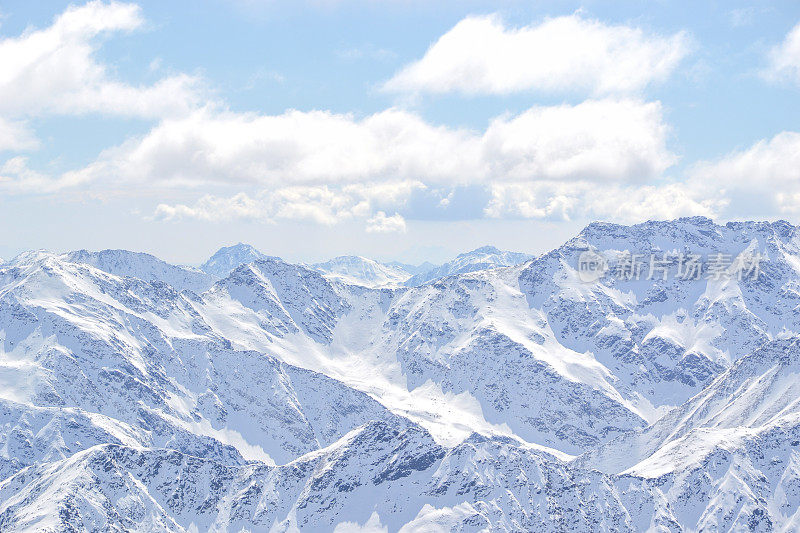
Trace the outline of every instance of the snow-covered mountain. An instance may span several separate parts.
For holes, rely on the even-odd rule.
[[[467,273],[485,269],[518,265],[533,258],[533,256],[522,253],[503,251],[491,246],[485,246],[469,252],[460,254],[454,259],[440,266],[418,272],[406,281],[406,286],[417,286],[448,276]]]
[[[434,269],[438,267],[439,265],[426,261],[417,265],[405,263],[397,261],[391,261],[387,263],[387,265],[404,271],[412,275],[424,273]]]
[[[356,256],[340,256],[327,261],[310,265],[310,268],[323,274],[326,278],[354,285],[359,285],[372,288],[387,287],[397,287],[411,277],[412,273],[399,267],[381,263],[364,257]]]
[[[506,258],[507,265],[453,274],[412,287],[372,288],[303,266],[245,253],[221,254],[218,264],[233,268],[221,278],[126,252],[26,253],[0,266],[0,531],[76,530],[161,531],[345,531],[360,527],[392,531],[500,531],[796,530],[800,521],[800,229],[784,222],[715,224],[706,218],[629,225],[593,224],[559,248],[532,260]],[[672,275],[611,275],[623,267],[627,252],[677,270],[681,255],[730,256],[728,270],[685,280]],[[578,268],[586,252],[602,258],[612,271],[587,281]],[[736,276],[741,260],[761,257],[758,276]]]
[[[280,259],[278,258],[264,254],[250,245],[241,243],[221,248],[210,257],[200,268],[204,272],[218,278],[222,278],[241,265],[264,259]]]
[[[106,272],[121,276],[130,277],[152,282],[158,281],[163,282],[178,290],[189,290],[199,293],[211,287],[216,279],[204,272],[190,267],[171,265],[149,254],[133,252],[122,250],[105,250],[97,252],[92,252],[85,250],[66,253],[64,257],[68,262],[88,264]]]

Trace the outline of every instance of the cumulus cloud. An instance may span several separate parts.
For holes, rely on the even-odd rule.
[[[95,1],[68,8],[47,27],[0,40],[0,150],[36,149],[37,142],[26,121],[31,117],[52,114],[102,113],[158,119],[148,133],[107,149],[86,167],[51,176],[30,168],[27,157],[12,157],[0,165],[0,190],[9,193],[53,193],[73,188],[102,195],[103,191],[156,186],[162,190],[197,189],[198,199],[188,203],[163,202],[153,215],[160,220],[187,218],[209,221],[243,219],[264,221],[305,220],[327,225],[362,219],[368,232],[402,232],[407,229],[402,210],[415,190],[440,190],[446,209],[455,187],[491,188],[493,201],[485,211],[490,216],[571,216],[589,194],[585,191],[598,184],[626,186],[656,179],[677,160],[667,147],[668,132],[659,103],[617,96],[592,99],[576,105],[537,106],[520,113],[495,117],[483,131],[432,124],[414,112],[393,108],[362,117],[325,111],[289,111],[276,115],[230,112],[204,99],[198,78],[182,74],[166,77],[152,84],[135,86],[116,79],[111,68],[96,59],[97,46],[110,34],[138,30],[144,22],[138,5]],[[441,61],[454,61],[458,76],[445,75],[456,84],[446,90],[501,92],[528,89],[559,90],[568,86],[598,94],[629,92],[666,77],[686,52],[686,36],[652,37],[635,28],[606,25],[576,16],[549,19],[536,26],[510,30],[494,17],[468,18],[444,36],[419,63],[404,70],[422,75]],[[485,40],[479,56],[451,56],[466,42],[477,36]],[[540,53],[542,44],[560,43],[558,55]],[[479,85],[471,88],[462,84],[476,80]],[[201,194],[210,189],[223,192]]]
[[[387,216],[384,211],[378,211],[375,216],[367,220],[367,226],[366,231],[370,233],[405,233],[407,228],[405,219],[397,213],[391,216]]]
[[[267,218],[265,208],[257,199],[253,199],[245,193],[239,193],[231,197],[220,197],[212,195],[204,195],[192,206],[181,204],[172,205],[168,204],[159,204],[156,209],[155,218],[161,220],[170,220],[186,218],[208,221],[217,221],[237,219],[256,219]]]
[[[717,159],[697,162],[690,167],[678,182],[638,185],[621,183],[604,185],[585,181],[577,181],[569,184],[548,182],[513,184],[496,184],[492,186],[492,198],[485,211],[487,216],[496,217],[518,216],[532,218],[560,217],[567,218],[578,215],[588,218],[604,218],[626,222],[696,215],[727,218],[771,218],[777,216],[800,216],[800,132],[784,131],[770,138],[758,140],[748,147],[733,151]]]
[[[37,148],[39,144],[34,134],[24,122],[7,120],[0,116],[0,151],[15,151],[28,150]]]
[[[666,147],[667,128],[663,122],[660,104],[629,100],[590,100],[574,106],[534,107],[521,114],[498,117],[482,132],[432,125],[412,112],[390,109],[362,118],[319,111],[291,111],[275,116],[216,112],[204,108],[185,117],[163,120],[147,134],[103,153],[93,164],[69,174],[70,181],[98,181],[112,175],[116,181],[194,186],[213,184],[255,184],[276,186],[421,181],[428,185],[484,184],[494,180],[557,180],[642,181],[658,175],[675,162],[675,157]]]
[[[4,161],[0,166],[0,192],[12,194],[49,194],[68,189],[73,189],[88,184],[86,176],[76,173],[68,173],[54,177],[36,170],[30,167],[28,157],[22,156],[14,156]]]
[[[51,25],[43,29],[28,29],[17,37],[0,38],[0,151],[29,151],[38,148],[40,144],[30,125],[30,118],[52,115],[77,115],[89,113],[156,119],[186,114],[202,105],[207,107],[212,104],[203,101],[199,79],[183,74],[163,78],[150,85],[130,85],[115,78],[111,69],[96,59],[95,54],[100,38],[115,32],[127,32],[139,28],[143,23],[139,7],[133,4],[93,1],[81,6],[72,6],[55,18]],[[90,172],[73,172],[52,176],[30,168],[28,157],[14,156],[0,163],[0,191],[8,193],[51,193],[84,185],[94,180]]]
[[[368,231],[382,232],[405,231],[405,220],[399,215],[388,217],[381,210],[368,219],[377,208],[402,205],[414,191],[425,187],[421,182],[408,181],[355,184],[344,186],[296,186],[265,190],[252,195],[242,192],[229,197],[205,195],[193,204],[160,204],[156,209],[155,218],[165,220],[186,218],[210,221],[245,219],[273,222],[284,220],[310,221],[325,225],[334,225],[347,220],[365,219]]]
[[[787,80],[800,85],[800,22],[789,31],[782,43],[772,48],[769,54],[769,64],[767,69],[764,73],[765,77],[774,81]]]
[[[134,86],[115,79],[110,69],[95,58],[96,47],[100,38],[114,32],[128,32],[138,28],[144,23],[139,7],[133,4],[93,1],[79,7],[72,6],[56,18],[50,26],[40,30],[27,30],[19,36],[0,39],[0,117],[23,117],[47,114],[76,114],[95,112],[118,115],[154,118],[185,112],[200,104],[199,79],[183,74],[164,78],[151,85]]]
[[[97,112],[159,119],[147,133],[105,150],[89,165],[51,177],[30,168],[26,157],[13,157],[0,164],[0,191],[10,193],[52,193],[72,188],[101,195],[103,191],[155,186],[167,192],[154,214],[157,219],[308,221],[329,225],[351,220],[362,221],[368,233],[406,232],[405,208],[417,190],[437,191],[441,210],[450,209],[458,187],[482,191],[476,212],[491,198],[483,213],[489,217],[560,218],[589,217],[630,221],[698,214],[714,216],[727,206],[732,176],[759,174],[783,181],[782,195],[770,199],[787,210],[800,205],[800,187],[794,187],[800,142],[789,133],[718,161],[696,166],[688,184],[663,183],[663,175],[678,159],[667,147],[669,132],[660,102],[645,102],[629,94],[668,77],[688,51],[687,35],[656,36],[633,27],[608,25],[576,15],[552,19],[524,28],[508,28],[496,17],[468,17],[437,41],[420,61],[405,68],[385,85],[388,90],[483,93],[579,90],[595,96],[576,105],[535,106],[520,113],[494,117],[483,131],[433,124],[412,111],[393,108],[362,117],[331,112],[290,110],[278,115],[230,112],[203,99],[198,79],[184,75],[170,76],[150,85],[136,86],[116,80],[109,68],[95,59],[96,46],[105,35],[138,29],[144,23],[139,8],[132,4],[95,2],[68,9],[47,28],[0,40],[0,150],[28,150],[38,145],[25,120],[35,115]],[[196,200],[182,203],[170,201],[169,190],[197,190]],[[741,178],[740,190],[747,191],[746,178]]]
[[[491,187],[492,197],[484,212],[487,216],[493,218],[517,217],[522,218],[569,220],[574,218],[611,220],[628,223],[639,222],[650,219],[670,219],[682,216],[702,215],[716,217],[727,204],[726,200],[721,198],[705,198],[683,184],[672,183],[659,185],[645,185],[627,186],[619,184],[601,184],[589,182],[566,183],[545,183],[524,183],[496,184]]]
[[[352,218],[375,219],[367,225],[375,231],[402,231],[403,219],[375,213],[400,213],[412,191],[425,187],[446,192],[460,186],[490,187],[496,192],[507,184],[520,183],[537,190],[535,203],[499,193],[486,212],[492,216],[572,216],[576,188],[589,184],[641,184],[657,178],[677,160],[667,147],[668,132],[659,103],[627,99],[599,99],[578,104],[531,108],[519,114],[495,117],[483,132],[432,125],[413,112],[391,109],[361,118],[321,111],[288,111],[280,115],[234,113],[204,108],[183,116],[164,119],[146,134],[103,152],[94,163],[49,180],[35,173],[16,172],[0,186],[8,191],[52,191],[91,183],[96,192],[108,188],[151,186],[174,188],[235,188],[246,193],[219,196],[206,194],[191,204],[162,203],[155,214],[159,219],[192,218],[204,220],[252,219],[273,221],[283,219],[310,220],[329,225]],[[542,207],[544,190],[553,192]]]
[[[394,109],[383,111],[359,120],[350,115],[319,111],[303,112],[291,110],[281,115],[221,113],[205,109],[185,117],[163,121],[143,137],[105,152],[96,163],[80,171],[95,178],[110,174],[133,181],[159,181],[179,184],[224,183],[267,183],[271,184],[348,183],[386,178],[412,178],[423,175],[431,179],[447,179],[475,171],[477,154],[473,153],[466,161],[454,157],[453,153],[463,154],[466,147],[478,141],[471,132],[430,125],[414,114]]]
[[[739,216],[768,216],[776,211],[796,214],[800,213],[800,133],[787,131],[779,133],[770,139],[762,139],[746,149],[734,151],[718,160],[698,163],[692,169],[687,187],[701,190],[703,195],[730,198]]]
[[[581,92],[597,95],[628,93],[641,90],[651,83],[664,81],[690,51],[689,38],[685,33],[664,36],[648,34],[641,29],[623,25],[610,25],[576,15],[546,19],[538,24],[517,28],[507,27],[497,15],[466,17],[436,41],[421,59],[405,67],[383,85],[384,90],[395,92],[412,92],[484,94],[507,94],[522,91],[563,92]]]
[[[31,168],[27,156],[15,156],[4,161],[0,167],[0,191],[13,194],[26,193],[51,193],[62,189],[76,186],[78,183],[69,180],[69,178],[59,177],[54,178]]]
[[[483,173],[497,179],[529,180],[534,179],[621,181],[642,181],[659,175],[676,161],[676,157],[666,148],[667,127],[663,122],[661,104],[628,100],[590,100],[573,106],[567,105],[532,108],[518,116],[497,118],[493,121],[481,139]]]
[[[733,152],[718,160],[697,165],[694,172],[695,176],[713,180],[717,182],[736,186],[752,183],[770,184],[770,188],[780,189],[793,185],[800,186],[800,133],[787,131],[779,133],[770,139],[761,140],[746,149]]]

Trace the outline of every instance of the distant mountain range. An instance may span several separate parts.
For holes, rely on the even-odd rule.
[[[489,246],[485,246],[472,251],[460,254],[454,259],[440,266],[416,273],[404,283],[408,286],[418,286],[444,277],[493,268],[513,266],[532,260],[534,256],[528,254],[505,251]]]
[[[361,256],[341,256],[324,262],[306,265],[310,268],[323,274],[326,278],[354,285],[360,285],[373,288],[384,287],[395,287],[400,286],[412,275],[403,267],[382,263]]]
[[[796,531],[800,526],[800,229],[785,222],[733,222],[720,226],[703,217],[626,226],[595,222],[559,248],[535,258],[484,247],[424,272],[356,257],[342,257],[314,265],[293,265],[242,244],[220,250],[200,269],[171,265],[150,255],[119,250],[65,253],[27,252],[0,265],[0,531]],[[725,270],[704,269],[697,277],[672,275],[693,257],[727,257]],[[623,268],[632,257],[665,263],[670,276]],[[608,273],[587,281],[580,270],[588,254],[601,260]],[[758,257],[758,275],[741,276],[736,269]]]
[[[455,259],[442,265],[437,265],[427,262],[420,265],[413,265],[397,262],[383,263],[360,256],[340,256],[324,262],[303,265],[320,273],[330,280],[373,288],[387,288],[403,286],[418,286],[448,276],[492,268],[517,265],[533,258],[532,255],[498,250],[497,248],[488,246],[458,255]],[[279,259],[265,254],[248,245],[240,244],[222,248],[200,267],[203,272],[218,277],[224,277],[238,266],[262,259]]]

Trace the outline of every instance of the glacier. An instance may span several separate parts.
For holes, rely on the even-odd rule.
[[[594,223],[558,248],[536,257],[483,247],[438,267],[413,268],[349,255],[314,264],[292,264],[243,244],[223,248],[199,268],[169,264],[151,255],[121,250],[25,253],[0,264],[0,531],[795,531],[800,522],[800,229],[786,222],[733,222],[723,225],[696,217],[631,225]],[[607,276],[585,283],[576,269],[581,252],[604,254],[757,253],[764,257],[758,278],[628,279]]]

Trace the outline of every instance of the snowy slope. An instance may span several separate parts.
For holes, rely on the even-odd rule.
[[[459,255],[454,259],[440,266],[416,274],[405,282],[406,286],[419,286],[434,280],[453,275],[467,273],[492,268],[511,266],[523,263],[533,258],[533,256],[522,253],[503,251],[491,246],[486,246]]]
[[[580,457],[579,463],[613,473],[627,471],[653,476],[694,466],[717,447],[784,424],[787,420],[794,425],[800,418],[800,337],[792,336],[767,343],[753,353],[742,358],[701,392],[642,431],[628,434]]]
[[[617,531],[666,530],[794,530],[800,523],[800,379],[800,230],[784,222],[715,224],[704,218],[693,218],[628,226],[594,223],[564,245],[533,260],[515,259],[410,287],[375,288],[236,247],[219,255],[207,273],[170,265],[150,256],[121,251],[24,254],[0,266],[0,530],[285,530],[322,531],[366,525],[397,530]],[[764,255],[759,279],[617,279],[611,275],[585,283],[576,270],[581,252],[595,250],[614,264],[625,250],[645,256],[670,251]]]
[[[230,342],[215,335],[194,308],[199,299],[191,293],[179,293],[159,282],[152,283],[133,278],[120,278],[81,263],[69,263],[57,256],[45,256],[33,263],[0,269],[0,303],[6,312],[0,314],[0,337],[4,353],[0,363],[0,398],[35,407],[68,407],[114,419],[146,437],[138,444],[153,446],[177,445],[184,452],[219,459],[237,456],[266,460],[286,461],[329,442],[338,435],[367,420],[393,417],[379,403],[324,376],[310,377],[308,371],[289,366],[263,353],[230,350]],[[340,400],[332,405],[313,398],[314,391]],[[253,382],[259,383],[260,394],[250,389]],[[295,380],[305,384],[301,391],[294,387]],[[305,402],[315,414],[303,412]]]
[[[374,288],[385,287],[397,287],[411,277],[411,273],[401,268],[382,263],[366,258],[358,256],[340,256],[324,262],[307,265],[312,269],[322,273],[328,279],[350,284]]]

